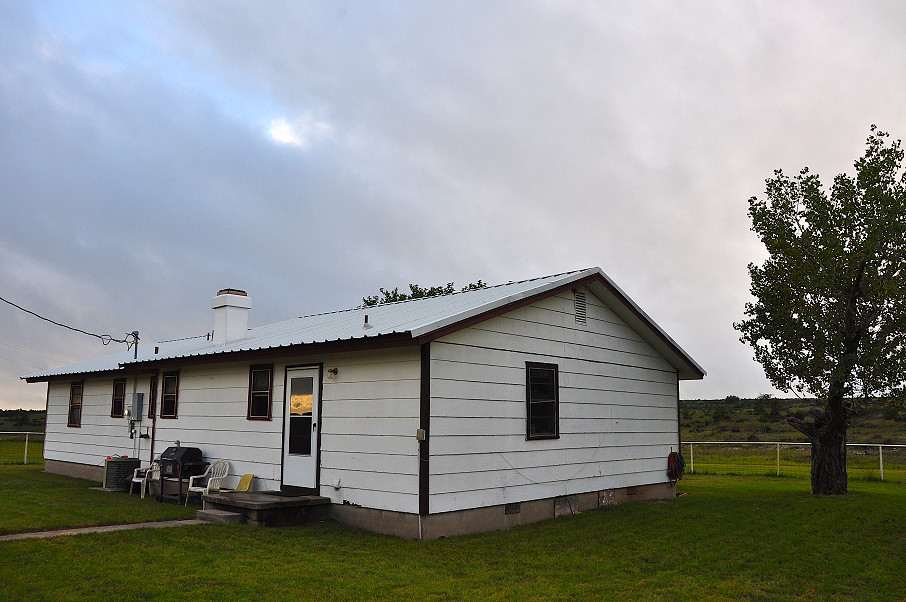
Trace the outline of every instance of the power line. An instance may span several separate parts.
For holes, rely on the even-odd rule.
[[[38,314],[0,296],[0,300],[24,312],[43,320],[67,329],[100,339],[104,346],[112,342],[122,343],[127,345],[127,349],[131,349],[133,345],[137,344],[138,340],[138,332],[126,333],[127,339],[122,340],[113,338],[110,334],[101,335],[93,333],[58,322]]]
[[[8,361],[26,367],[43,371],[44,367],[34,365],[9,358],[8,357],[0,356],[0,360]]]
[[[45,356],[41,355],[29,350],[18,347],[0,339],[0,345],[4,345],[16,350],[20,351],[41,359],[50,363],[54,363],[61,364],[65,363],[64,360],[49,358]]]

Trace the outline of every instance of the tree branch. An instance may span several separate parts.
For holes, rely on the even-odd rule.
[[[814,441],[817,437],[817,430],[816,425],[812,422],[807,422],[798,418],[790,415],[787,419],[788,424],[808,437],[810,441]]]

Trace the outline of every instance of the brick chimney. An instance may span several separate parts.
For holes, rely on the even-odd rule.
[[[246,292],[241,290],[228,288],[220,290],[212,300],[211,305],[214,312],[214,321],[213,342],[215,346],[221,346],[234,341],[246,338],[248,327],[248,317],[251,301]]]

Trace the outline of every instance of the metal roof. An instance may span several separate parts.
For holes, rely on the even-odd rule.
[[[403,335],[416,341],[430,339],[432,335],[518,304],[571,285],[585,284],[679,370],[681,378],[702,378],[705,371],[639,308],[597,267],[545,277],[504,284],[471,291],[300,317],[250,329],[246,337],[217,347],[207,336],[195,337],[140,346],[138,356],[134,359],[132,351],[126,351],[22,377],[31,382],[58,376],[114,371],[138,363],[226,354],[339,341],[367,341],[388,335]]]

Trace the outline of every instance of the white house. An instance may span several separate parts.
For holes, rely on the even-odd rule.
[[[141,346],[137,359],[131,350],[24,377],[28,382],[48,382],[45,455],[47,471],[99,480],[104,459],[113,454],[140,457],[145,464],[176,442],[202,449],[206,460],[228,459],[233,481],[246,472],[256,475],[256,488],[310,492],[331,498],[333,514],[340,520],[377,531],[424,538],[505,527],[622,500],[673,496],[666,474],[668,453],[679,449],[679,380],[703,378],[705,371],[597,267],[461,293],[303,317],[248,329],[249,298],[243,291],[224,289],[212,301],[214,329],[205,335]],[[134,392],[141,394],[141,414],[132,414]]]

